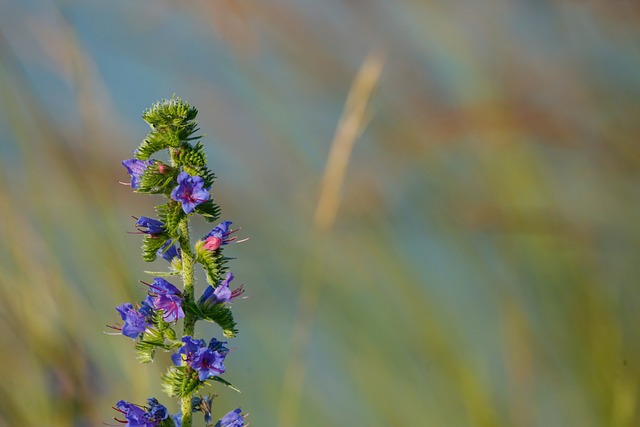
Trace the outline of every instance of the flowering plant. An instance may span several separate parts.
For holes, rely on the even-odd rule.
[[[238,390],[221,376],[226,371],[224,362],[229,353],[226,343],[213,337],[208,342],[194,337],[196,321],[205,320],[219,325],[225,338],[235,337],[237,331],[231,308],[231,300],[243,293],[242,286],[232,291],[229,287],[233,274],[226,267],[228,259],[222,252],[224,246],[236,240],[235,231],[230,229],[231,221],[223,221],[202,238],[191,244],[189,220],[198,214],[211,224],[219,219],[220,211],[210,194],[215,176],[207,167],[206,157],[195,121],[197,109],[176,97],[156,103],[142,117],[153,128],[134,153],[135,157],[122,162],[131,178],[128,184],[138,193],[164,196],[164,203],[155,207],[158,219],[140,216],[135,225],[139,233],[145,235],[142,246],[142,258],[149,263],[159,257],[169,262],[168,272],[155,273],[151,283],[142,282],[148,287],[146,298],[138,304],[124,303],[116,307],[123,323],[109,326],[135,341],[134,349],[139,361],[145,363],[153,361],[157,349],[170,352],[173,363],[162,377],[165,392],[170,396],[179,398],[181,410],[177,415],[170,415],[165,407],[154,398],[149,398],[145,406],[120,400],[113,408],[121,414],[113,418],[128,427],[192,427],[192,413],[203,412],[205,424],[209,427],[214,426],[211,411],[211,406],[214,395],[196,395],[202,388],[213,382]],[[226,414],[216,423],[215,427],[240,427],[245,425],[245,416],[239,408]],[[198,263],[203,267],[208,285],[197,300],[194,279],[194,268]],[[151,157],[160,152],[168,152],[169,163]],[[178,278],[182,283],[182,290],[171,283],[172,278]],[[182,322],[182,337],[176,334],[178,323]]]

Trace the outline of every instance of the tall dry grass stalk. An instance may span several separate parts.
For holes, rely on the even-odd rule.
[[[341,193],[353,148],[366,123],[367,111],[369,101],[377,86],[384,66],[384,54],[380,51],[374,51],[365,59],[353,81],[345,103],[344,109],[333,139],[319,190],[319,197],[314,217],[311,239],[315,244],[306,261],[302,273],[290,352],[284,375],[278,415],[278,426],[291,427],[297,425],[300,403],[303,391],[308,349],[320,291],[325,276],[322,269],[324,253],[322,249],[335,222],[340,203]]]

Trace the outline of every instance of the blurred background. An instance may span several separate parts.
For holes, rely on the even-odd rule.
[[[275,1],[233,0],[155,1],[0,0],[0,388],[0,426],[95,426],[114,422],[112,407],[119,398],[138,403],[153,395],[175,412],[178,404],[161,392],[159,377],[170,361],[163,354],[151,366],[136,363],[130,339],[104,334],[118,319],[114,306],[143,299],[145,270],[163,270],[163,263],[142,263],[131,216],[153,215],[154,197],[136,194],[117,182],[129,180],[121,163],[150,130],[139,116],[153,103],[176,94],[196,107],[211,167],[219,177],[212,195],[248,242],[226,248],[237,283],[244,283],[248,298],[233,304],[240,329],[225,374],[243,393],[214,387],[214,420],[240,405],[253,426],[415,426],[640,426],[640,145],[640,3],[630,0],[541,1],[523,0]],[[202,337],[220,333],[214,326],[201,325]],[[194,235],[208,232],[207,225],[197,222]]]

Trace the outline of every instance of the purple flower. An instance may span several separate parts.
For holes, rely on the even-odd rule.
[[[185,316],[182,306],[183,297],[181,292],[173,285],[164,279],[157,276],[149,286],[151,289],[149,294],[155,297],[153,303],[155,308],[164,310],[164,320],[168,322],[172,322]]]
[[[242,412],[240,408],[237,409],[228,413],[220,420],[216,423],[215,427],[241,427],[245,425],[244,418],[241,413]]]
[[[150,316],[152,313],[152,307],[148,305],[150,301],[145,300],[140,308],[136,310],[131,303],[125,303],[118,306],[116,308],[124,322],[121,330],[122,334],[133,339],[135,339],[148,328],[152,326],[150,320]],[[115,329],[120,329],[116,327],[111,327]]]
[[[226,277],[218,286],[214,288],[210,285],[207,287],[198,301],[198,304],[204,307],[210,307],[215,304],[228,302],[245,292],[241,286],[233,291],[228,288],[230,283],[234,278],[234,276],[230,271],[226,276]]]
[[[126,423],[124,427],[156,427],[164,420],[169,417],[167,409],[154,398],[151,398],[147,401],[150,407],[142,407],[138,405],[121,400],[116,405],[115,409],[125,416],[126,421],[116,419],[117,422]]]
[[[223,363],[229,350],[224,346],[225,342],[221,342],[213,338],[210,342],[208,347],[203,340],[194,340],[189,336],[182,337],[183,345],[179,351],[171,356],[174,364],[179,365],[183,361],[192,369],[198,372],[200,382],[226,372]]]
[[[171,198],[176,201],[181,202],[183,211],[187,214],[191,213],[195,208],[196,206],[209,200],[210,196],[208,190],[204,188],[204,179],[198,176],[192,176],[185,172],[181,172],[178,176],[177,180],[178,186],[174,188],[171,194]]]
[[[121,400],[117,402],[115,409],[124,415],[127,422],[125,427],[134,426],[138,426],[143,425],[145,419],[147,415],[145,410],[139,406],[125,401]],[[116,421],[122,422],[124,421],[118,420],[116,417]]]
[[[180,254],[178,248],[173,244],[171,238],[165,242],[165,243],[157,252],[157,254],[167,261],[171,262],[175,259],[180,259]]]
[[[201,348],[196,352],[190,367],[198,372],[199,381],[203,381],[209,378],[216,376],[225,372],[225,368],[223,364],[226,354],[222,354],[217,351],[213,351],[205,347],[206,348]]]
[[[136,223],[136,227],[140,232],[154,236],[159,235],[165,232],[165,224],[161,221],[150,218],[149,217],[141,216]]]
[[[131,175],[131,179],[130,183],[131,187],[135,189],[139,188],[140,184],[141,178],[147,167],[152,165],[154,161],[150,160],[144,161],[133,158],[122,161],[122,165],[127,169],[127,173]]]

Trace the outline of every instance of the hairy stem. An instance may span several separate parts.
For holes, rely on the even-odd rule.
[[[180,235],[179,240],[182,256],[182,267],[183,291],[184,303],[188,304],[194,301],[194,255],[191,250],[188,217],[184,217],[179,224],[179,229]],[[189,395],[182,398],[181,404],[182,418],[182,427],[192,427],[192,403],[191,405],[192,396]],[[184,327],[183,336],[193,336],[195,327],[195,316],[191,313],[187,311],[184,318]]]
[[[182,420],[182,427],[192,427],[192,407],[191,402],[192,396],[188,396],[183,398],[181,402]]]

